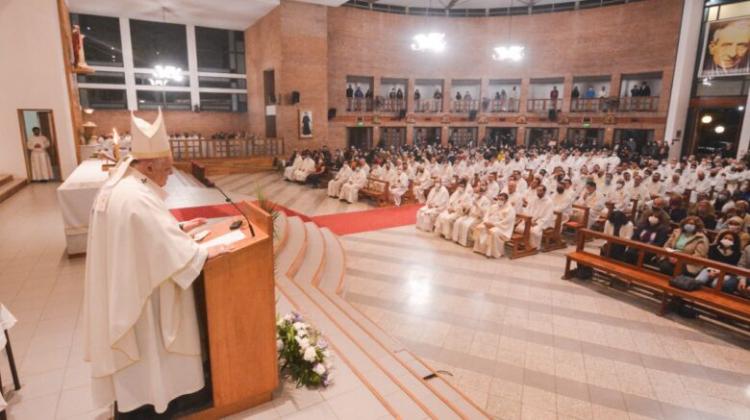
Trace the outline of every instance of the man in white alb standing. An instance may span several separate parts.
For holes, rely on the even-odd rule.
[[[41,130],[37,127],[33,127],[32,130],[33,135],[27,140],[27,147],[30,152],[30,158],[29,158],[32,175],[32,181],[47,181],[54,178],[50,157],[47,150],[51,145],[50,140],[45,136],[41,134]]]
[[[172,159],[166,130],[160,110],[153,125],[133,116],[131,120],[132,154],[119,163],[101,189],[92,207],[88,241],[84,301],[84,321],[85,359],[91,363],[93,399],[97,407],[117,402],[117,412],[140,418],[147,418],[166,411],[170,402],[178,397],[200,391],[205,385],[198,322],[192,286],[207,259],[227,251],[226,247],[202,248],[188,235],[188,231],[205,223],[205,219],[195,219],[180,225],[166,207],[164,186],[172,169]]]

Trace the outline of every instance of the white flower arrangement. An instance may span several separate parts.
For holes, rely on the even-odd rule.
[[[327,387],[331,382],[331,372],[330,353],[327,343],[316,329],[304,321],[301,315],[294,311],[277,319],[276,329],[277,333],[277,347],[278,357],[281,373],[290,375],[296,382],[298,386],[316,387],[320,386]]]

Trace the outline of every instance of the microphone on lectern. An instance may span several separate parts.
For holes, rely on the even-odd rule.
[[[231,204],[243,217],[247,223],[251,233],[252,237],[255,237],[255,233],[252,224],[246,215],[228,195],[219,187],[215,183],[211,182],[210,186],[214,188],[222,194],[225,198],[226,202]]]

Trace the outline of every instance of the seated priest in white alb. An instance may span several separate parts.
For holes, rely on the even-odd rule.
[[[431,188],[433,184],[431,173],[429,169],[422,166],[418,166],[412,190],[415,197],[420,204],[422,204],[426,202],[425,192]]]
[[[509,201],[507,193],[500,193],[496,198],[494,203],[487,211],[481,223],[476,226],[473,233],[474,237],[474,245],[473,250],[490,258],[499,258],[503,255],[505,243],[512,237],[516,216],[516,211]]]
[[[541,241],[543,230],[554,225],[554,221],[553,204],[547,194],[546,189],[543,185],[536,186],[536,195],[528,201],[522,213],[531,218],[530,236],[529,240],[531,248],[539,248]],[[523,224],[519,224],[515,231],[521,233],[524,229]]]
[[[457,219],[453,226],[452,235],[452,240],[465,247],[471,246],[471,234],[473,229],[483,220],[486,213],[492,204],[494,196],[490,197],[485,191],[485,194],[480,195],[475,199],[467,213]]]
[[[286,180],[293,181],[294,179],[294,173],[302,166],[303,160],[303,156],[298,152],[296,151],[294,152],[295,156],[291,166],[287,166],[284,170],[284,177]]]
[[[604,199],[598,194],[596,183],[592,181],[588,181],[583,192],[576,201],[575,204],[589,208],[589,214],[587,228],[590,228],[599,218],[604,208]],[[583,215],[580,210],[576,209],[575,216],[576,220],[582,221]]]
[[[33,127],[32,130],[33,135],[27,140],[27,148],[30,152],[29,162],[32,174],[32,181],[47,181],[54,178],[50,157],[47,150],[51,145],[50,140],[45,136],[41,135],[41,130],[37,127]]]
[[[558,182],[554,191],[550,194],[550,198],[553,208],[553,212],[559,212],[562,214],[562,218],[561,222],[564,223],[568,220],[571,212],[574,199],[571,192],[567,189],[564,182]]]
[[[315,160],[311,157],[310,153],[306,153],[301,165],[293,174],[294,181],[304,183],[309,175],[315,172]]]
[[[343,184],[340,190],[339,198],[350,203],[358,202],[358,193],[360,189],[366,187],[369,173],[369,168],[364,164],[364,160],[360,160],[359,164],[356,170],[348,180],[347,182]]]
[[[428,232],[433,232],[435,221],[439,214],[444,210],[448,203],[450,196],[447,188],[442,183],[441,179],[438,178],[435,182],[435,184],[428,194],[425,205],[418,210],[416,218],[416,227],[421,230]]]
[[[457,188],[451,196],[447,207],[438,217],[435,223],[435,233],[447,239],[451,239],[453,224],[460,216],[464,215],[464,210],[470,208],[473,201],[473,191],[470,185],[467,185],[467,180],[460,180]]]
[[[612,203],[614,209],[620,211],[625,212],[629,211],[630,203],[630,196],[629,192],[625,189],[624,184],[625,186],[624,180],[618,179],[616,183],[615,189],[607,196],[607,201]]]
[[[200,391],[205,385],[197,314],[192,286],[207,259],[228,251],[224,246],[207,249],[200,247],[186,232],[204,223],[206,219],[195,219],[179,225],[165,204],[166,193],[163,188],[172,169],[172,157],[163,118],[160,111],[153,125],[132,116],[132,153],[113,170],[94,201],[89,228],[84,293],[84,342],[85,360],[91,363],[92,380],[91,384],[94,406],[103,407],[116,402],[117,411],[138,418],[150,418],[165,411],[170,402],[179,397]]]
[[[330,180],[328,184],[328,188],[327,192],[328,196],[333,197],[338,197],[342,186],[351,176],[353,172],[348,162],[344,162],[342,166],[337,173],[334,179]],[[352,166],[355,164],[352,162]]]
[[[389,191],[394,202],[395,206],[400,206],[403,195],[407,192],[409,185],[409,179],[406,172],[399,167],[397,171],[396,175],[389,186]]]

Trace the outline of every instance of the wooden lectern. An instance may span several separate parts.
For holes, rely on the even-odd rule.
[[[251,236],[246,221],[241,228],[246,238],[233,244],[231,253],[211,259],[205,263],[203,274],[203,294],[205,298],[205,328],[207,336],[211,383],[212,404],[207,408],[189,415],[190,419],[215,419],[245,410],[270,400],[279,382],[278,375],[275,325],[276,317],[274,280],[273,221],[269,214],[253,203],[239,202],[238,207],[254,225],[255,237]],[[229,232],[229,224],[243,217],[235,217],[210,226],[211,233],[201,242],[205,242]]]

